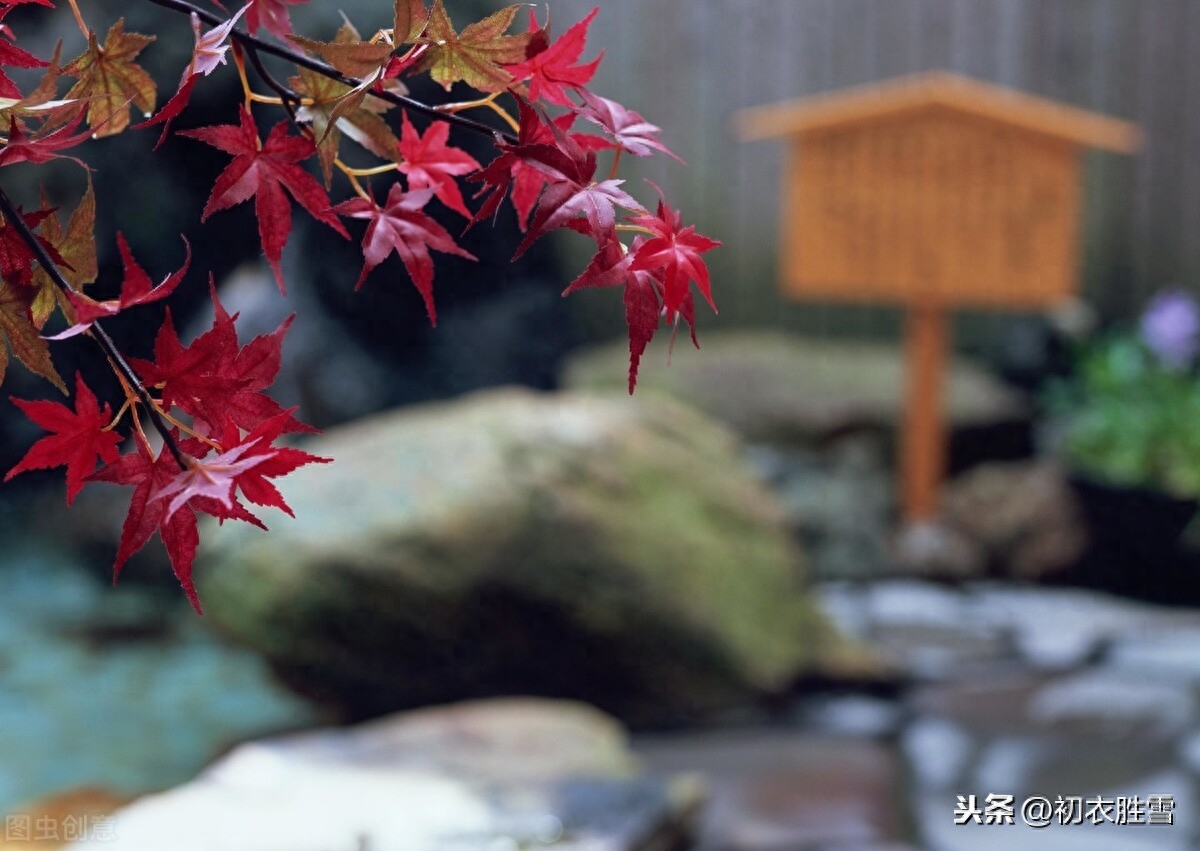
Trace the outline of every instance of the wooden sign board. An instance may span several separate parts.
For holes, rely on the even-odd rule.
[[[1080,155],[1087,146],[1129,153],[1139,144],[1136,127],[1114,119],[940,71],[798,102],[746,110],[738,116],[744,139],[787,137],[790,141],[781,226],[781,283],[785,293],[799,299],[897,303],[908,307],[907,340],[908,381],[900,475],[902,503],[909,520],[925,520],[935,513],[945,458],[945,427],[941,414],[941,380],[948,344],[948,312],[958,307],[1037,308],[1060,304],[1076,290],[1080,212]]]
[[[738,119],[744,138],[788,137],[789,145],[781,227],[781,284],[785,293],[801,299],[1035,308],[1058,304],[1076,290],[1080,211],[1080,157],[1085,145],[1129,152],[1137,145],[1137,129],[1124,122],[944,72],[935,72],[796,102],[745,110]]]
[[[926,114],[863,129],[815,133],[794,144],[781,241],[782,283],[788,295],[812,299],[941,303],[959,305],[1038,307],[1060,303],[1073,292],[1076,279],[1078,208],[1076,150],[1066,143],[1043,141],[935,109]]]

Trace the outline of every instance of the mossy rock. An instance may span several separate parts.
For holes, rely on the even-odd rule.
[[[681,720],[786,687],[830,645],[830,634],[803,593],[799,560],[778,504],[742,467],[735,438],[696,411],[664,399],[502,390],[371,418],[308,442],[305,449],[334,458],[336,463],[302,468],[282,482],[297,520],[276,522],[268,535],[235,523],[208,531],[198,581],[208,614],[219,628],[262,652],[287,680],[355,718],[428,703],[495,694],[527,693],[584,699],[638,724]]]
[[[905,378],[904,351],[899,344],[805,338],[770,332],[735,331],[704,334],[702,353],[679,351],[669,365],[661,358],[643,357],[639,371],[638,394],[663,394],[689,402],[730,427],[749,440],[782,443],[806,443],[855,428],[896,429],[902,419]],[[1025,419],[1029,409],[1020,395],[969,359],[951,358],[945,378],[946,419],[953,429],[986,426]],[[567,362],[563,384],[570,389],[615,391],[623,387],[629,354],[624,341],[582,351]]]

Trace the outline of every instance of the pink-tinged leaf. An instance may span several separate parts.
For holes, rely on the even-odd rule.
[[[235,490],[240,488],[247,499],[256,504],[277,507],[292,516],[292,512],[279,492],[267,479],[282,476],[308,463],[328,463],[331,459],[321,457],[290,447],[276,447],[271,445],[289,425],[293,409],[266,420],[243,437],[232,423],[226,424],[219,454],[209,457],[188,459],[189,466],[157,492],[156,499],[172,498],[166,514],[168,519],[192,499],[202,500],[192,506],[203,510],[209,499],[223,507],[217,517],[236,509]]]
[[[156,499],[171,499],[165,516],[168,520],[193,497],[204,497],[214,499],[227,509],[232,509],[236,477],[259,463],[262,456],[249,454],[255,447],[251,444],[241,444],[212,457],[201,459],[188,459],[189,466],[157,492]]]
[[[547,45],[542,41],[533,40],[525,60],[505,67],[518,83],[528,81],[530,100],[543,100],[560,106],[573,107],[567,90],[580,90],[590,82],[603,56],[603,52],[588,64],[576,65],[585,47],[588,27],[600,10],[597,6],[583,19],[572,26],[556,41]],[[530,33],[540,32],[532,6],[530,12]]]
[[[414,284],[423,297],[432,324],[437,325],[432,289],[434,269],[429,249],[454,254],[472,260],[478,259],[457,245],[452,236],[422,209],[433,196],[433,189],[423,189],[406,192],[398,182],[391,185],[384,207],[362,198],[354,198],[338,205],[334,210],[341,215],[370,221],[363,239],[364,265],[356,286],[360,287],[367,275],[394,250],[400,256]]]
[[[537,211],[523,240],[519,245],[515,256],[519,257],[535,240],[548,231],[567,226],[574,220],[582,218],[587,224],[587,231],[600,243],[606,241],[614,231],[616,220],[615,205],[631,210],[641,209],[641,205],[619,187],[624,180],[607,180],[600,183],[577,184],[571,181],[553,182],[546,186],[539,199]]]
[[[34,443],[19,463],[6,474],[4,481],[29,470],[45,469],[66,465],[66,500],[69,507],[83,486],[86,478],[94,471],[97,459],[109,463],[118,460],[120,435],[107,429],[113,416],[108,405],[100,406],[95,396],[77,372],[74,410],[55,402],[11,399],[33,422],[51,433]]]
[[[48,338],[58,340],[74,336],[87,330],[98,319],[114,315],[132,306],[146,304],[163,299],[170,295],[183,280],[190,265],[190,245],[184,236],[185,258],[182,267],[169,275],[155,287],[149,276],[134,258],[122,233],[118,231],[118,246],[122,259],[125,274],[119,299],[98,302],[74,291],[68,291],[65,295],[75,312],[75,324],[60,333]]]
[[[233,160],[218,177],[202,215],[202,222],[216,212],[254,198],[261,242],[281,292],[286,292],[281,267],[282,252],[291,229],[291,206],[284,189],[315,218],[348,238],[348,234],[330,207],[329,197],[318,181],[297,164],[316,153],[316,147],[310,139],[288,135],[289,122],[279,122],[271,131],[265,143],[260,144],[257,129],[249,112],[243,106],[240,110],[240,124],[212,126],[183,132],[179,135],[199,140],[234,156]]]
[[[195,12],[190,13],[195,42],[192,57],[182,76],[178,89],[157,114],[150,119],[135,126],[134,130],[162,123],[163,129],[155,146],[156,150],[165,140],[169,132],[171,123],[183,111],[200,76],[210,75],[217,67],[226,63],[226,54],[230,45],[225,43],[238,19],[248,10],[249,6],[243,6],[239,11],[222,24],[202,34],[201,20]]]
[[[479,169],[481,165],[466,152],[447,144],[450,128],[446,122],[434,121],[423,135],[417,132],[405,112],[402,117],[402,128],[398,147],[403,159],[398,170],[407,176],[409,190],[430,188],[441,202],[451,209],[468,218],[472,216],[463,199],[456,178]]]
[[[672,152],[656,137],[661,131],[659,127],[646,121],[640,114],[612,100],[595,95],[587,91],[581,91],[580,94],[585,103],[584,107],[577,110],[578,115],[598,125],[609,134],[621,149],[635,156],[643,157],[650,156],[655,151],[660,151],[682,163],[682,159]]]

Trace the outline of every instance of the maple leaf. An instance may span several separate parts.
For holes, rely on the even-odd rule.
[[[660,319],[659,299],[654,285],[656,281],[651,273],[642,271],[629,272],[625,277],[624,302],[629,339],[630,363],[628,377],[628,391],[631,396],[635,389],[640,360],[659,325]]]
[[[67,99],[88,100],[87,121],[98,137],[118,134],[128,127],[130,120],[129,105],[137,106],[148,118],[154,110],[156,99],[155,81],[133,60],[157,37],[125,32],[123,17],[111,26],[101,47],[94,32],[89,30],[87,50],[63,68],[63,73],[79,79],[66,94]]]
[[[572,112],[546,122],[524,98],[517,97],[520,122],[516,145],[499,143],[501,154],[485,167],[466,179],[483,184],[476,196],[491,192],[469,223],[469,227],[496,213],[505,196],[510,194],[521,231],[527,230],[529,218],[544,187],[551,178],[562,179],[562,170],[549,168],[529,156],[530,151],[541,151],[544,160],[546,151],[553,149],[559,144],[554,132],[563,134],[582,149],[600,149],[599,137],[567,132],[576,119]],[[558,152],[559,167],[573,172],[577,170],[565,152]]]
[[[57,158],[66,158],[78,164],[86,170],[88,166],[80,159],[59,154],[57,151],[72,147],[90,138],[92,133],[85,130],[72,136],[72,132],[84,119],[84,110],[80,109],[72,120],[47,132],[31,137],[26,136],[21,124],[15,117],[10,115],[9,135],[4,145],[0,150],[0,167],[22,162],[41,164]],[[40,130],[53,122],[46,121]]]
[[[6,67],[35,68],[47,67],[48,63],[19,47],[11,39],[11,31],[6,25],[0,24],[0,35],[4,36],[0,41],[0,68]],[[0,97],[21,99],[22,96],[18,86],[0,69]],[[16,6],[11,5],[0,6],[0,22]]]
[[[143,441],[137,440],[135,452],[125,454],[90,475],[88,481],[100,481],[133,486],[134,490],[123,526],[113,571],[114,585],[126,561],[144,546],[157,531],[164,543],[175,574],[196,612],[202,615],[202,608],[192,580],[193,563],[199,543],[195,512],[186,505],[167,518],[167,504],[155,496],[179,473],[179,467],[171,453],[163,449],[155,459]]]
[[[330,186],[334,161],[337,157],[342,134],[346,135],[370,152],[383,159],[394,160],[398,155],[398,140],[380,114],[390,109],[392,104],[367,94],[376,81],[372,78],[353,88],[339,81],[301,66],[296,76],[290,78],[290,86],[313,102],[300,105],[296,118],[303,123],[311,123],[316,142],[326,188]],[[355,29],[347,23],[340,28],[335,38],[335,43],[353,43],[362,40]]]
[[[547,44],[543,41],[538,50],[530,50],[522,61],[506,66],[506,70],[512,75],[515,82],[528,82],[530,101],[544,100],[560,106],[573,107],[573,103],[567,93],[567,89],[581,89],[592,79],[604,53],[585,65],[576,65],[585,47],[588,27],[600,10],[597,6],[583,19],[570,27],[557,41]],[[529,32],[531,36],[541,31],[531,6]]]
[[[399,151],[404,158],[398,169],[407,176],[409,189],[432,188],[435,196],[446,206],[468,218],[472,216],[465,204],[455,178],[480,169],[480,164],[463,150],[447,144],[450,129],[447,123],[434,121],[423,135],[417,132],[405,112],[402,117],[402,124]]]
[[[134,258],[122,233],[118,231],[117,241],[124,268],[124,277],[119,299],[98,302],[77,293],[67,292],[66,298],[75,313],[75,322],[66,330],[49,338],[59,340],[87,331],[96,320],[114,315],[132,306],[146,304],[163,299],[172,293],[183,280],[191,261],[190,245],[184,236],[186,255],[182,268],[167,276],[159,285],[154,286],[149,276]]]
[[[442,1],[436,0],[430,10],[425,33],[417,41],[428,46],[415,68],[417,72],[428,71],[431,77],[447,90],[456,82],[463,82],[475,89],[485,92],[501,91],[512,82],[512,76],[502,65],[523,61],[530,38],[529,34],[505,35],[521,6],[513,5],[500,10],[456,33]]]
[[[296,35],[287,36],[289,40],[321,58],[347,77],[360,80],[380,73],[392,54],[394,48],[387,43],[364,41],[352,25],[347,22],[341,27],[333,42],[323,42]]]
[[[697,234],[694,226],[683,227],[680,213],[668,206],[661,192],[656,215],[631,217],[630,222],[646,229],[653,235],[640,246],[631,265],[633,270],[654,271],[661,270],[664,284],[663,305],[669,319],[674,319],[688,293],[688,281],[694,281],[701,293],[716,313],[707,266],[699,255],[722,245],[719,241]]]
[[[1,220],[0,225],[0,279],[20,288],[30,288],[33,283],[33,268],[36,258],[20,232],[9,224],[7,220]],[[43,209],[27,214],[17,210],[29,230],[36,231],[42,221],[53,215],[54,209]],[[42,236],[38,236],[37,240],[53,262],[61,266],[67,265],[65,260],[59,255],[54,245]]]
[[[25,471],[66,466],[66,500],[69,507],[84,484],[86,477],[94,471],[97,459],[109,463],[118,460],[121,437],[114,431],[106,430],[112,418],[109,404],[99,405],[95,396],[77,372],[74,410],[56,402],[11,399],[32,422],[52,433],[35,442],[20,461],[5,475],[4,482]]]
[[[32,293],[5,280],[0,280],[0,336],[5,337],[15,356],[32,372],[49,380],[65,394],[67,389],[54,367],[51,359],[47,341],[39,335],[33,322],[31,309]],[[0,383],[3,383],[8,363],[8,350],[0,339]]]
[[[56,126],[63,120],[68,120],[73,111],[74,102],[58,97],[58,81],[62,74],[60,62],[62,45],[61,41],[56,44],[53,54],[41,79],[29,93],[20,98],[0,97],[0,122],[4,123],[13,116],[24,117],[41,117],[49,122],[49,126]]]
[[[177,91],[153,117],[135,126],[135,130],[161,123],[164,125],[155,149],[167,138],[171,122],[183,111],[200,76],[208,76],[218,67],[225,64],[229,45],[225,43],[238,19],[248,10],[249,6],[245,6],[223,23],[202,34],[200,18],[195,12],[191,12],[191,23],[195,40],[195,44],[190,62],[183,74]]]
[[[290,85],[301,95],[312,101],[297,108],[297,121],[311,124],[326,188],[330,187],[333,166],[338,154],[343,133],[372,153],[384,159],[393,160],[397,157],[399,142],[385,120],[378,115],[389,105],[374,97],[356,95],[350,87],[311,70],[300,67],[297,75],[290,79]]]
[[[96,279],[98,273],[94,234],[96,203],[90,175],[85,193],[69,219],[65,233],[56,215],[47,215],[40,225],[39,236],[54,248],[57,254],[64,262],[59,271],[66,280],[76,288],[80,288]],[[33,272],[32,282],[35,292],[31,307],[35,326],[41,329],[57,304],[68,304],[65,294],[39,263]],[[50,206],[43,192],[41,210],[50,210]]]
[[[515,182],[519,167],[524,167],[523,161],[516,155],[516,151],[541,140],[542,121],[537,112],[522,98],[518,98],[519,120],[518,139],[515,145],[500,144],[501,153],[485,167],[468,177],[467,181],[483,183],[475,197],[490,193],[467,226],[470,227],[486,218],[495,214],[511,187],[515,190]],[[539,178],[538,194],[545,181]],[[522,230],[525,227],[522,219]]]
[[[394,0],[393,31],[393,40],[395,44],[400,45],[413,42],[424,32],[430,15],[424,5],[424,0]]]
[[[549,179],[538,200],[537,210],[522,241],[518,246],[514,259],[520,256],[539,237],[550,230],[571,225],[593,236],[599,244],[607,240],[614,231],[616,222],[616,205],[634,211],[645,212],[644,207],[619,187],[624,181],[616,178],[595,183],[596,153],[585,149],[553,123],[548,125],[555,144],[534,143],[513,148],[512,153],[530,165],[544,172]],[[576,221],[581,216],[587,227],[578,227]]]
[[[246,108],[241,106],[239,125],[219,125],[184,131],[179,134],[208,144],[234,156],[233,160],[218,177],[202,214],[202,222],[214,213],[254,197],[261,242],[281,293],[286,291],[281,268],[281,255],[291,229],[291,206],[284,192],[285,187],[293,198],[315,218],[347,238],[348,234],[330,207],[329,198],[318,181],[297,164],[317,152],[314,143],[306,138],[288,135],[289,122],[281,121],[271,130],[266,142],[261,144],[253,118]]]
[[[293,319],[289,317],[272,333],[258,336],[242,348],[238,343],[235,321],[223,308],[214,287],[211,291],[215,311],[213,327],[184,348],[175,330],[169,309],[156,337],[154,362],[131,357],[131,362],[147,386],[162,385],[162,404],[179,408],[194,418],[194,428],[206,434],[220,431],[227,419],[249,431],[264,420],[277,416],[283,409],[262,391],[271,385],[280,369],[282,340]],[[297,432],[314,430],[293,417],[287,420],[287,431]]]
[[[627,251],[614,232],[610,238],[600,243],[598,250],[582,273],[574,279],[562,293],[564,297],[579,289],[591,287],[608,287],[624,283],[629,273],[629,267],[635,255],[632,251]],[[634,245],[640,244],[636,239]]]
[[[240,488],[246,498],[255,504],[278,507],[290,515],[294,514],[277,489],[266,479],[280,476],[308,463],[327,463],[332,459],[316,456],[293,447],[276,447],[271,445],[280,435],[295,409],[291,409],[263,422],[242,438],[236,426],[227,425],[218,455],[208,457],[187,459],[190,467],[182,471],[156,494],[155,499],[172,498],[165,515],[168,519],[185,504],[194,498],[211,499],[227,510],[233,509],[235,502],[235,490]]]
[[[600,126],[609,134],[621,149],[635,156],[643,157],[650,156],[655,150],[665,153],[679,162],[684,162],[655,137],[661,131],[659,127],[648,122],[638,113],[612,100],[595,95],[587,91],[581,91],[580,95],[587,106],[576,111],[582,117]]]
[[[431,323],[437,325],[432,290],[434,270],[429,248],[475,260],[474,256],[457,245],[452,236],[439,224],[421,210],[434,195],[433,189],[421,189],[405,192],[400,183],[392,183],[384,207],[357,196],[334,207],[338,214],[369,221],[363,240],[364,266],[355,287],[360,287],[368,274],[394,250],[401,258],[414,284],[423,297]]]
[[[307,2],[307,0],[250,0],[248,5],[247,26],[251,35],[256,34],[260,26],[280,38],[286,38],[293,33],[286,5],[296,6]]]

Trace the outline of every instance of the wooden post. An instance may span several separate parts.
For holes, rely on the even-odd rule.
[[[901,503],[907,520],[917,521],[930,519],[937,511],[939,487],[945,471],[945,427],[942,406],[944,373],[947,348],[947,317],[945,308],[932,302],[921,301],[910,306],[906,318],[906,393],[905,420],[902,435]]]

